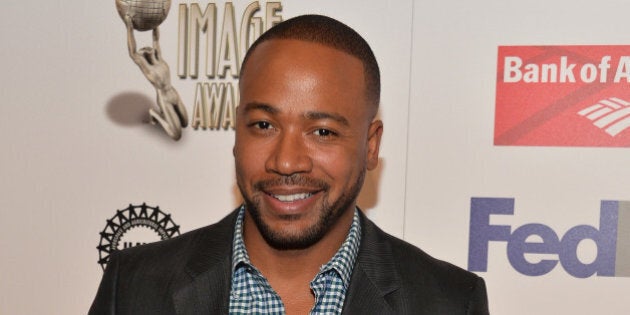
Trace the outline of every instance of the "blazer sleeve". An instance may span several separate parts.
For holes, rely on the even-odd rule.
[[[485,282],[482,277],[478,277],[470,299],[467,314],[470,315],[489,315],[487,293],[486,289]]]
[[[108,263],[94,300],[88,313],[90,315],[112,315],[116,314],[116,296],[118,276],[119,262],[117,254],[117,250],[110,255]]]

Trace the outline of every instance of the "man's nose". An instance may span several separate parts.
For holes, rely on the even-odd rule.
[[[312,161],[310,157],[310,151],[306,142],[306,137],[300,132],[296,130],[288,130],[280,134],[275,142],[272,144],[271,153],[266,162],[266,168],[268,172],[276,173],[280,175],[289,176],[298,173],[306,173],[312,171]]]

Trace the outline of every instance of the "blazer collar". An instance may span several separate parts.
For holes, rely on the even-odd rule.
[[[394,297],[393,293],[401,287],[401,279],[396,267],[392,254],[392,250],[387,238],[386,233],[381,230],[361,212],[362,232],[362,240],[356,265],[353,271],[349,289],[345,298],[343,314],[393,314],[393,310],[390,303],[396,304],[396,302],[390,300]]]
[[[231,276],[231,255],[234,227],[238,209],[219,222],[209,227],[203,228],[193,243],[191,256],[186,266],[186,272],[190,278],[173,295],[176,314],[228,314]],[[395,291],[399,289],[401,285],[400,275],[397,271],[390,246],[386,239],[386,234],[373,223],[360,211],[362,230],[362,239],[356,263],[352,275],[349,288],[344,304],[343,314],[393,314],[393,310],[389,301]]]
[[[231,256],[233,233],[238,208],[216,224],[202,229],[196,239],[192,241],[191,255],[186,266],[186,272],[189,277],[188,281],[174,293],[173,300],[177,314],[227,314],[229,306],[229,297],[231,277]]]

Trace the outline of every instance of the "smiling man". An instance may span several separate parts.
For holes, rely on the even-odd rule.
[[[162,242],[113,253],[89,314],[432,314],[488,314],[484,281],[476,275],[431,257],[415,247],[383,232],[361,213],[355,204],[367,172],[377,166],[383,123],[375,118],[380,98],[380,78],[377,62],[369,46],[359,34],[340,22],[323,16],[307,15],[288,20],[277,25],[261,36],[248,51],[242,66],[234,153],[238,186],[245,204],[218,223]]]

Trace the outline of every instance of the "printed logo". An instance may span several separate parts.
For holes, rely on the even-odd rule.
[[[630,96],[630,46],[500,46],[498,50],[498,62],[494,141],[494,145],[540,146],[577,146],[624,147],[630,145],[630,132],[623,132],[629,123],[625,120]]]
[[[630,103],[624,100],[612,96],[611,98],[602,100],[596,104],[588,107],[578,112],[579,116],[584,116],[593,122],[593,125],[603,130],[608,134],[613,137],[630,127]]]
[[[156,91],[156,105],[149,109],[150,122],[160,126],[175,142],[182,137],[183,129],[189,125],[195,130],[226,130],[235,128],[236,110],[239,100],[238,79],[240,75],[240,67],[247,51],[259,36],[283,20],[282,14],[283,6],[280,1],[252,1],[248,3],[235,1],[209,2],[194,1],[178,3],[176,8],[171,9],[172,0],[115,0],[116,8],[127,30],[127,46],[130,57]],[[167,17],[171,11],[176,11],[177,17],[177,45],[172,47],[177,51],[176,75],[179,79],[178,85],[187,91],[194,90],[194,94],[180,94],[171,82],[171,63],[163,57],[160,37],[162,33]],[[136,34],[150,30],[151,41]]]
[[[488,266],[489,243],[494,242],[507,242],[507,257],[510,264],[519,273],[529,276],[539,276],[549,273],[560,263],[566,272],[575,277],[584,278],[594,275],[609,277],[630,277],[630,201],[617,201],[605,200],[601,202],[599,228],[583,224],[572,227],[561,236],[549,226],[541,223],[530,223],[514,228],[509,225],[490,224],[492,216],[514,216],[514,198],[472,198],[469,242],[468,271],[487,272]],[[584,250],[579,245],[588,239],[596,245],[597,253],[592,262],[580,255]]]
[[[217,130],[235,129],[235,111],[239,94],[237,81],[240,74],[240,67],[247,50],[261,34],[283,20],[281,13],[283,8],[282,3],[278,1],[252,1],[245,8],[237,9],[242,3],[228,1],[222,6],[213,2],[200,4],[199,2],[181,3],[178,8],[178,50],[177,74],[181,80],[191,79],[191,83],[195,84],[191,122],[192,129]]]
[[[115,251],[156,241],[169,239],[180,234],[179,230],[179,226],[174,223],[170,214],[166,214],[158,207],[150,207],[143,203],[142,205],[129,205],[125,210],[117,210],[115,215],[107,221],[106,226],[100,234],[100,241],[97,247],[99,254],[99,258],[98,262],[104,270],[109,259],[110,254]]]

